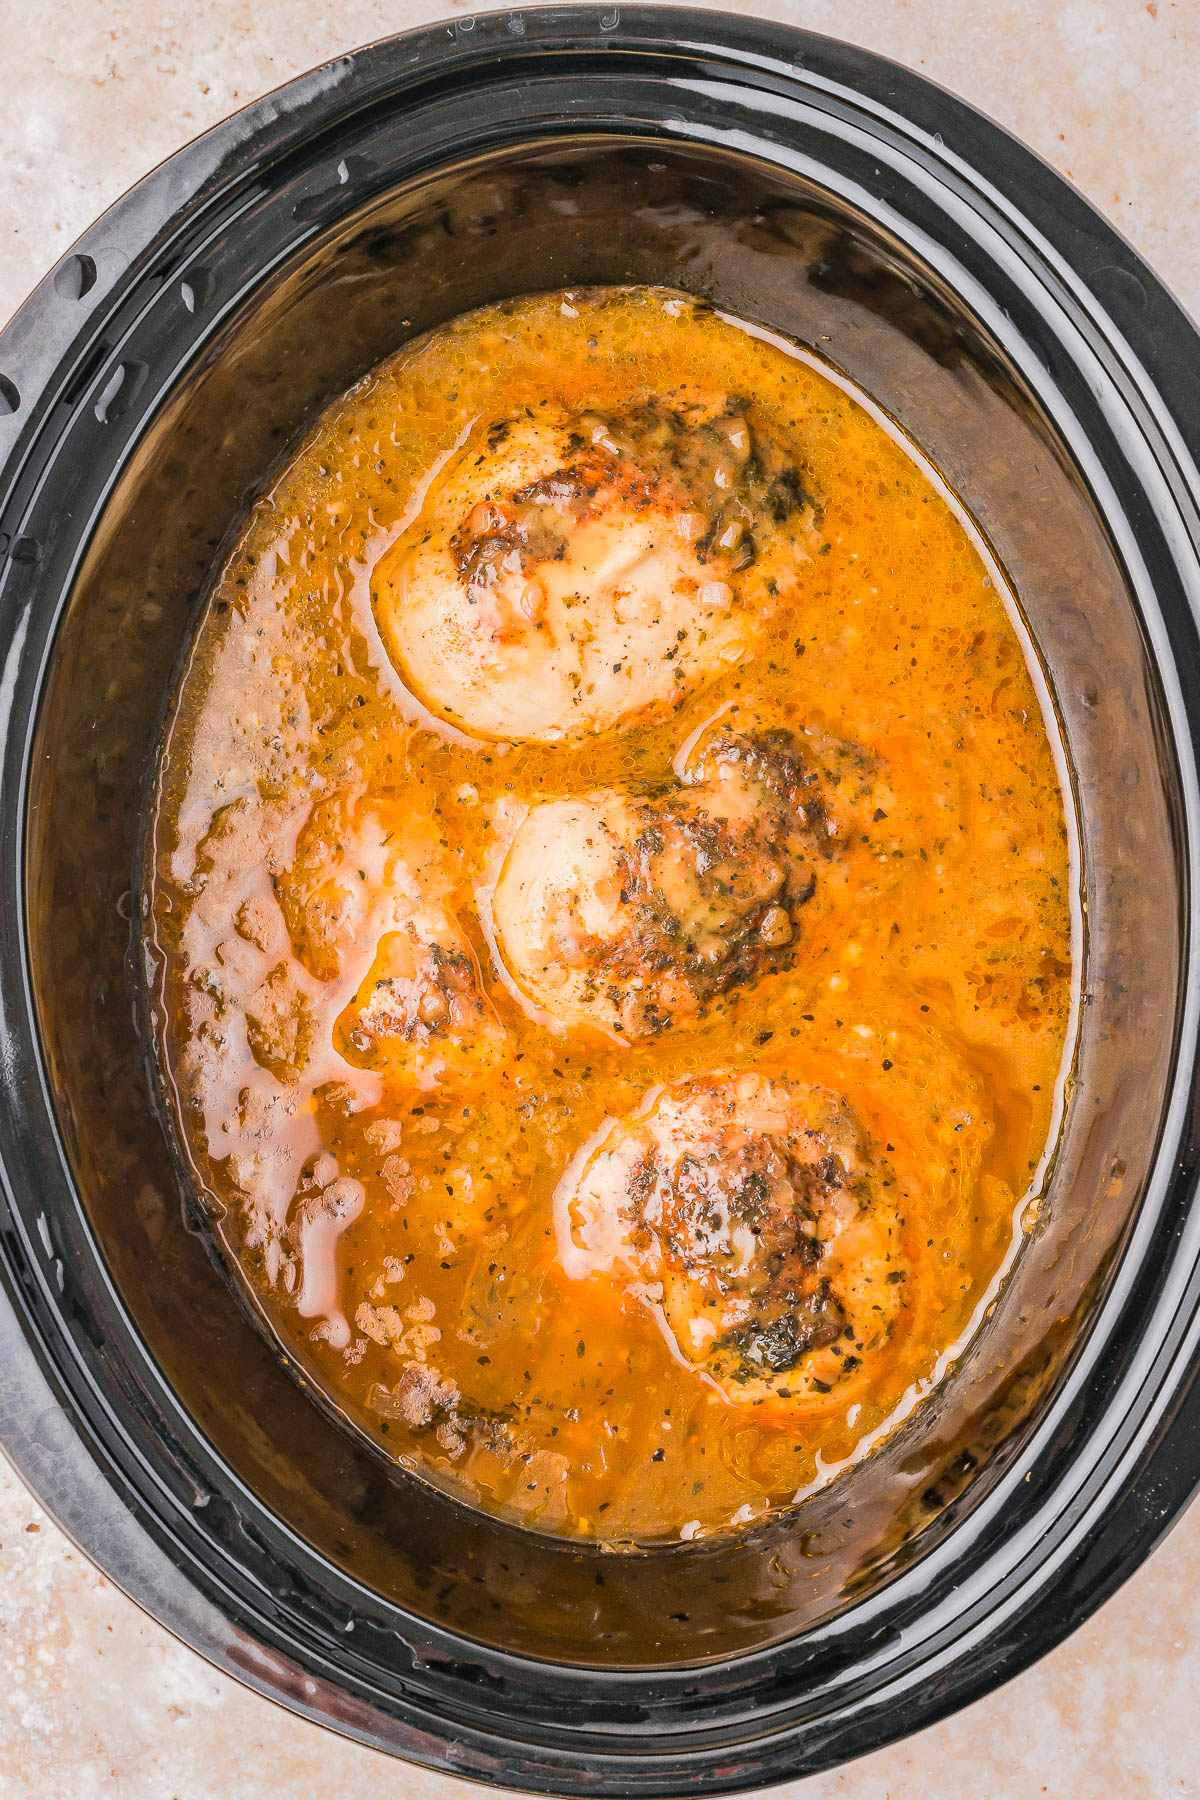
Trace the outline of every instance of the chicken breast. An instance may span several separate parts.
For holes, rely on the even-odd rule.
[[[677,788],[661,796],[637,799],[610,790],[534,805],[513,836],[492,899],[497,946],[512,980],[533,1004],[568,1027],[593,1026],[634,1040],[696,1017],[718,996],[794,958],[803,926],[803,911],[840,843],[837,818],[826,806],[827,793],[840,794],[840,774],[811,760],[803,740],[783,731],[740,731],[718,725],[701,740]],[[874,772],[869,758],[859,756],[859,773],[868,784]]]
[[[504,1031],[485,993],[473,952],[453,910],[450,877],[432,827],[408,808],[341,798],[318,805],[301,835],[292,867],[279,880],[277,892],[298,960],[325,985],[333,1048],[349,1063],[386,1078],[427,1087],[474,1077],[491,1065],[503,1049]]]
[[[451,914],[426,910],[409,919],[403,929],[386,934],[378,943],[374,960],[352,1001],[340,1015],[334,1030],[334,1044],[349,1063],[378,1073],[392,1081],[408,1076],[424,1087],[441,1086],[448,1079],[476,1078],[498,1058],[505,1034],[484,992],[477,964],[467,941]]]
[[[663,1090],[646,1110],[614,1124],[599,1144],[578,1158],[560,1184],[555,1198],[560,1261],[571,1278],[609,1280],[656,1314],[681,1360],[707,1376],[734,1405],[766,1405],[783,1413],[841,1404],[865,1360],[893,1334],[905,1312],[908,1262],[887,1171],[842,1099],[826,1089],[802,1085],[783,1076],[753,1072],[702,1076]]]
[[[373,579],[373,601],[382,637],[401,676],[433,712],[471,734],[499,739],[553,741],[604,731],[634,715],[670,712],[716,671],[744,657],[771,605],[766,587],[753,576],[764,536],[787,534],[794,565],[812,560],[818,512],[795,470],[725,401],[678,410],[655,405],[634,406],[618,417],[565,413],[555,404],[480,428],[432,482],[419,515],[380,562]]]

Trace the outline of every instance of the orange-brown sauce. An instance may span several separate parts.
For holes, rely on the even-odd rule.
[[[542,1528],[617,1539],[689,1536],[761,1515],[857,1457],[925,1392],[991,1292],[1021,1233],[1021,1206],[1054,1129],[1072,994],[1071,872],[1059,776],[1037,690],[999,580],[919,459],[814,361],[662,290],[543,296],[468,316],[409,346],[332,407],[250,517],[206,605],[163,756],[148,883],[163,1061],[189,1159],[231,1264],[306,1375],[389,1455],[482,1505]],[[767,543],[736,601],[751,620],[749,647],[702,673],[669,708],[549,742],[472,738],[469,716],[445,724],[398,677],[376,615],[390,550],[416,523],[436,473],[489,423],[546,404],[607,418],[653,402],[679,406],[726,396],[802,477],[806,506]],[[796,916],[795,944],[660,1030],[557,1028],[496,966],[490,912],[497,871],[520,817],[546,798],[674,793],[683,746],[710,721],[854,747],[874,786]],[[654,1290],[572,1252],[567,1174],[585,1147],[664,1088],[748,1070],[844,1101],[882,1182],[871,1240],[894,1282],[875,1337],[820,1343],[769,1390],[723,1385],[679,1353]],[[436,1009],[391,1040],[371,1023],[370,1001],[406,947],[381,945],[371,897],[393,880],[395,845],[436,891],[436,931],[459,934],[466,1037],[445,1035]]]

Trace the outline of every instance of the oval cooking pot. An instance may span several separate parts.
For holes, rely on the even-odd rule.
[[[1002,131],[930,83],[862,51],[782,27],[686,9],[565,7],[461,19],[356,51],[258,102],[171,158],[90,229],[0,335],[0,1339],[5,1369],[0,1438],[24,1478],[90,1557],[171,1630],[262,1693],[370,1744],[461,1775],[552,1792],[646,1795],[739,1789],[822,1768],[919,1727],[987,1690],[1057,1642],[1136,1567],[1190,1496],[1200,1470],[1197,1320],[1195,895],[1200,342],[1153,274],[1070,187]],[[468,307],[535,288],[618,281],[667,281],[810,344],[912,432],[971,510],[1020,595],[1066,744],[1087,928],[1078,1027],[1061,1133],[1022,1253],[988,1317],[929,1402],[865,1463],[778,1521],[726,1540],[621,1552],[514,1531],[389,1468],[304,1392],[226,1282],[173,1164],[148,1064],[137,895],[146,794],[172,684],[219,547],[318,410],[408,337]]]

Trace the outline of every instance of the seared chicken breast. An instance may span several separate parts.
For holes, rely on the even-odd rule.
[[[848,1379],[896,1329],[905,1311],[906,1254],[888,1172],[840,1096],[778,1075],[751,1072],[703,1076],[666,1088],[641,1114],[615,1123],[599,1143],[574,1163],[555,1196],[561,1262],[570,1277],[608,1280],[657,1314],[681,1360],[705,1375],[736,1405],[766,1405],[783,1413],[841,1403]]]
[[[818,510],[794,469],[755,436],[742,412],[721,402],[677,410],[654,404],[633,407],[619,417],[565,413],[553,404],[478,428],[433,482],[417,519],[381,560],[372,586],[381,634],[402,677],[433,712],[475,736],[550,742],[603,731],[632,716],[669,712],[705,681],[746,654],[771,604],[754,570],[764,542],[787,530],[791,567],[811,560]]]
[[[647,798],[606,791],[534,804],[513,837],[491,901],[497,944],[510,977],[533,1004],[568,1027],[595,1026],[632,1040],[693,1019],[718,996],[794,959],[803,930],[804,909],[841,844],[840,829],[878,778],[870,757],[821,739],[814,750],[803,737],[780,731],[739,731],[719,724],[702,737],[676,788]]]
[[[474,955],[455,914],[443,854],[427,821],[382,801],[367,806],[341,799],[318,806],[300,837],[296,858],[276,888],[297,956],[313,976],[342,990],[344,999],[332,1029],[333,1045],[347,1062],[385,1077],[430,1086],[483,1073],[503,1047],[504,1031],[484,993]]]

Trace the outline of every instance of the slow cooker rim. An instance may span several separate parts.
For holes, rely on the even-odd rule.
[[[628,42],[637,47],[660,41],[655,35],[661,26],[687,20],[693,33],[699,36],[704,55],[719,59],[731,46],[751,56],[763,57],[777,69],[780,65],[774,46],[781,41],[795,48],[787,66],[790,79],[803,79],[804,70],[798,75],[793,63],[802,55],[828,67],[841,65],[843,74],[848,73],[847,64],[882,84],[889,82],[902,91],[907,87],[912,94],[945,111],[957,112],[965,136],[982,124],[977,114],[916,76],[909,76],[865,52],[848,52],[826,40],[778,27],[756,26],[743,21],[706,13],[691,13],[685,10],[646,8],[627,15],[611,26],[605,23],[613,14],[599,14],[595,9],[571,7],[524,15],[526,28],[519,38],[500,36],[511,29],[506,20],[496,16],[476,22],[458,21],[454,27],[434,27],[397,39],[385,40],[382,48],[391,51],[398,45],[403,52],[411,51],[415,61],[422,56],[445,62],[469,61],[480,56],[477,47],[494,34],[503,47],[514,43],[522,53],[527,53],[533,42],[542,43],[531,37],[530,22],[545,26],[547,48],[564,36],[585,42],[602,32],[604,44],[616,47]],[[319,71],[249,108],[173,158],[163,168],[180,176],[190,154],[205,146],[222,154],[199,157],[199,165],[219,163],[224,173],[240,158],[245,168],[253,163],[252,147],[256,130],[266,130],[275,121],[290,115],[292,122],[302,117],[310,106],[316,106],[340,80],[322,85],[317,78],[323,72]],[[39,304],[53,312],[52,287],[56,274],[70,265],[72,256],[91,255],[90,245],[100,249],[102,231],[111,232],[114,227],[144,229],[144,222],[138,218],[139,196],[157,178],[153,176],[136,188],[87,234],[40,288],[0,340],[0,370],[9,368],[14,345],[17,356],[23,355],[22,345],[37,329]],[[25,1409],[10,1407],[5,1410],[12,1415],[14,1455],[26,1473],[34,1478],[34,1485],[44,1484],[43,1491],[54,1496],[69,1516],[72,1510],[67,1492],[77,1475],[95,1471],[81,1435],[68,1444],[59,1441],[52,1458],[47,1456],[21,1424]],[[329,1707],[303,1695],[303,1682],[311,1678],[299,1672],[293,1677],[284,1678],[277,1669],[273,1677],[257,1677],[243,1666],[232,1666],[244,1661],[232,1643],[229,1630],[224,1624],[212,1627],[215,1642],[196,1641],[202,1628],[182,1604],[187,1591],[185,1582],[183,1592],[171,1597],[175,1616],[163,1620],[223,1665],[275,1697],[290,1683],[292,1691],[286,1694],[288,1703],[328,1722]],[[11,1311],[3,1320],[4,1332],[11,1340],[15,1368],[26,1371],[19,1381],[14,1381],[12,1393],[24,1392],[31,1407],[36,1397],[41,1400],[37,1414],[40,1419],[45,1415],[44,1395],[37,1385],[42,1379],[34,1353],[16,1323],[17,1307],[30,1298],[28,1285],[22,1290],[19,1272],[23,1264],[28,1271],[30,1246],[15,1241],[11,1215],[4,1221],[5,1257],[5,1278],[10,1290]],[[761,1762],[735,1769],[729,1766],[727,1751],[725,1768],[689,1771],[685,1785],[711,1789],[774,1779],[785,1770],[796,1766],[795,1756],[784,1755],[775,1760],[765,1757]],[[1008,1674],[1067,1632],[1129,1569],[1123,1564],[1096,1581],[1078,1601],[1077,1609],[1068,1613],[1067,1620],[1046,1621],[1037,1642],[1004,1666]],[[553,1788],[557,1776],[550,1766],[519,1770],[509,1765],[495,1773],[474,1761],[470,1767],[451,1763],[446,1754],[447,1746],[441,1743],[433,1752],[408,1744],[407,1754],[496,1780],[536,1779],[538,1784]],[[1158,1501],[1157,1518],[1149,1524],[1164,1529],[1174,1512],[1190,1495],[1198,1465],[1191,1458],[1184,1467],[1171,1469],[1169,1502]],[[1088,219],[1092,231],[1100,235],[1107,234],[1119,248],[1117,267],[1136,272],[1136,278],[1148,281],[1154,293],[1161,294],[1161,287],[1136,258],[1094,214]],[[944,1690],[932,1705],[917,1709],[922,1723],[970,1697],[971,1682],[967,1680],[949,1697]],[[992,125],[987,130],[1003,139],[1005,146],[1015,162],[1023,160],[1051,182],[1063,187],[1058,178]],[[681,1784],[677,1770],[669,1770],[665,1776],[646,1773],[637,1777],[647,1785],[639,1785],[636,1791],[655,1792],[677,1791]],[[20,443],[16,447],[21,453],[34,446],[35,431],[25,426],[31,415],[23,406],[12,422],[17,424]],[[870,1733],[855,1748],[862,1749],[912,1727],[916,1721],[896,1721],[888,1730]],[[1180,335],[1180,362],[1186,362],[1184,336],[1190,340],[1191,334],[1180,314],[1167,302],[1168,312],[1175,311],[1175,332]],[[1135,314],[1123,321],[1125,338],[1136,345],[1140,333],[1145,335]],[[1141,1480],[1125,1491],[1124,1504],[1126,1512],[1133,1503],[1135,1515],[1141,1503],[1136,1497],[1145,1483],[1144,1469]],[[77,1527],[75,1534],[90,1555],[105,1564],[103,1548],[95,1549],[87,1542],[86,1527]],[[382,46],[372,46],[328,67],[338,69],[369,57]],[[977,1673],[974,1678],[974,1689],[994,1685],[995,1669]],[[12,554],[21,541],[19,532],[8,546],[9,562],[5,575],[19,559]],[[1186,419],[1179,419],[1179,441],[1188,456]],[[620,1774],[611,1779],[628,1781],[632,1775],[628,1759],[622,1761]],[[1160,344],[1151,348],[1155,353],[1149,362],[1170,360]],[[31,392],[50,392],[54,382],[50,380],[31,386]],[[1143,1520],[1138,1556],[1145,1552],[1146,1524]],[[205,191],[205,177],[202,170],[193,198]],[[1120,319],[1120,291],[1109,309]],[[675,1744],[669,1750],[676,1757],[686,1754],[683,1745]],[[142,1582],[140,1576],[128,1578],[128,1585],[136,1589]],[[802,1765],[809,1768],[823,1767],[822,1761],[807,1761]],[[1177,1455],[1180,1438],[1177,1420],[1174,1441]],[[118,1568],[110,1570],[120,1585],[124,1585]],[[27,1328],[36,1337],[37,1329],[30,1317]],[[1188,1078],[1180,1085],[1190,1089],[1190,1071],[1184,1071]],[[356,1735],[369,1736],[361,1728],[353,1727]],[[0,1417],[0,1424],[7,1426],[10,1419]],[[1188,1424],[1188,1434],[1196,1429],[1196,1424]],[[595,1765],[596,1757],[589,1754],[587,1760]],[[63,1390],[59,1404],[69,1398]],[[448,49],[444,32],[451,33]],[[294,107],[285,100],[294,95]],[[14,484],[20,486],[20,468]],[[1081,205],[1077,196],[1071,195],[1071,199]],[[145,1601],[143,1595],[135,1592],[135,1596]],[[1158,1385],[1169,1389],[1172,1383]],[[1164,1456],[1168,1446],[1162,1445]],[[1173,410],[1179,412],[1178,402]]]

